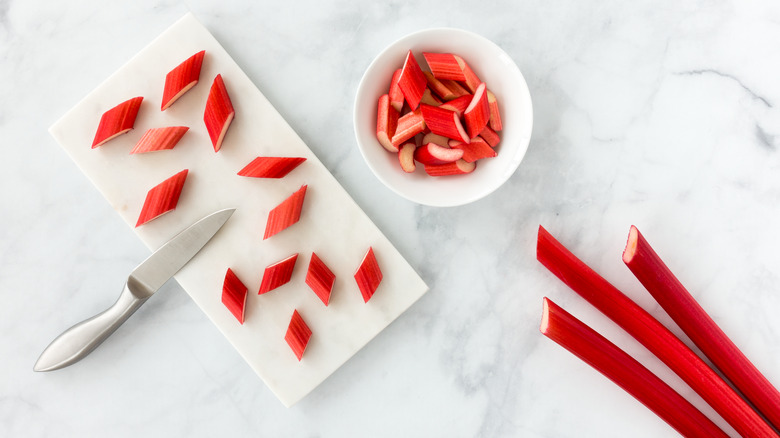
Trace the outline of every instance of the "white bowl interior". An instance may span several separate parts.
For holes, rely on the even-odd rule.
[[[387,187],[411,201],[430,206],[456,206],[472,202],[491,193],[499,187],[514,173],[525,154],[530,140],[533,122],[532,102],[527,85],[520,71],[511,58],[497,45],[481,36],[459,29],[440,28],[421,31],[405,36],[388,47],[376,57],[364,74],[357,91],[354,109],[354,123],[358,146],[369,167]],[[422,52],[436,52],[453,53],[462,56],[473,70],[497,97],[504,129],[500,132],[501,142],[497,147],[498,157],[478,161],[476,170],[472,174],[447,177],[429,177],[418,163],[416,172],[408,174],[400,169],[396,155],[388,152],[376,140],[376,125],[377,103],[380,96],[387,93],[393,72],[402,66],[408,50],[412,50],[423,69],[427,67]]]

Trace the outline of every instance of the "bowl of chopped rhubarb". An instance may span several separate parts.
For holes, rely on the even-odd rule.
[[[460,29],[439,28],[420,31],[403,37],[386,48],[372,61],[360,81],[354,104],[354,126],[358,147],[367,164],[381,182],[398,194],[414,202],[431,206],[458,206],[478,200],[493,192],[511,177],[523,159],[529,143],[533,124],[532,100],[523,75],[512,59],[497,45],[484,37]]]

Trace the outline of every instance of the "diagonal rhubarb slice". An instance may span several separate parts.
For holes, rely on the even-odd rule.
[[[197,84],[200,74],[205,51],[200,51],[189,58],[170,71],[166,76],[161,107],[162,112],[170,106],[184,94]]]
[[[137,222],[136,227],[140,226],[176,208],[180,195],[188,173],[188,168],[159,183],[148,192],[143,206]]]
[[[489,102],[490,115],[489,124],[491,129],[495,131],[502,131],[502,123],[497,100],[495,96],[492,92],[488,90],[487,92],[488,104]]]
[[[310,339],[312,334],[312,332],[296,309],[294,311],[286,333],[284,338],[292,350],[298,360],[300,362]]]
[[[258,294],[264,294],[273,290],[289,282],[291,278],[298,255],[297,253],[288,257],[265,268]]]
[[[462,125],[456,112],[438,107],[422,104],[421,107],[421,112],[424,123],[433,133],[452,139],[459,140],[465,143],[470,143],[470,138]]]
[[[237,173],[240,176],[259,178],[281,178],[285,176],[307,159],[300,157],[257,157]]]
[[[472,138],[478,135],[487,125],[490,118],[490,109],[485,84],[481,83],[477,88],[469,105],[463,113],[464,118],[468,135]]]
[[[396,132],[399,120],[399,111],[391,104],[389,95],[385,94],[378,99],[377,120],[377,131],[376,129],[377,138],[381,145],[390,152],[397,152],[398,148],[391,140]]]
[[[391,139],[391,143],[395,150],[387,149],[393,152],[397,152],[398,147],[419,133],[424,132],[426,125],[421,110],[419,109],[410,112],[404,115],[399,118],[395,132]]]
[[[269,213],[265,230],[264,240],[278,233],[299,221],[307,188],[307,185],[303,185],[299,190],[295,192],[273,209]]]
[[[313,253],[309,264],[305,282],[327,307],[328,306],[335,279],[335,275],[319,257]]]
[[[204,113],[204,122],[216,153],[220,150],[225,135],[234,117],[235,113],[233,106],[221,75],[219,73],[215,78],[213,82],[208,96]]]
[[[398,80],[398,84],[403,94],[406,101],[412,110],[417,109],[427,85],[427,81],[411,50],[409,50],[405,62]]]
[[[154,128],[150,129],[144,134],[131,151],[130,154],[144,153],[156,151],[173,149],[183,136],[187,132],[189,128],[185,126],[170,126],[172,127]]]
[[[396,110],[396,112],[400,113],[403,107],[404,101],[404,96],[399,84],[399,80],[403,69],[397,69],[394,73],[391,80],[391,84],[388,92],[389,100],[390,105]]]
[[[131,130],[133,128],[143,97],[138,96],[123,102],[107,111],[102,115],[93,141],[92,148],[97,148],[112,139]]]
[[[364,300],[366,303],[371,299],[383,278],[383,275],[377,261],[372,247],[369,248],[356,272],[355,271],[354,277],[356,281]]]
[[[545,297],[543,301],[543,313],[540,332],[557,343],[608,378],[647,407],[681,434],[688,437],[728,437],[725,433],[688,401],[639,362],[593,329]]]
[[[480,134],[479,136],[483,138],[487,142],[490,147],[495,148],[500,141],[500,137],[497,132],[490,127],[491,126],[486,126]]]
[[[456,55],[449,53],[436,53],[424,52],[423,55],[434,77],[439,80],[444,79],[459,81],[465,81],[466,77],[457,59]]]
[[[223,283],[222,298],[222,302],[231,313],[235,316],[239,323],[243,325],[245,313],[245,307],[247,296],[247,288],[230,268],[228,268]]]

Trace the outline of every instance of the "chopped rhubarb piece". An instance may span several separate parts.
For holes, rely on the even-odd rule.
[[[500,137],[497,132],[493,130],[490,126],[486,126],[480,134],[480,136],[487,142],[489,146],[495,148],[500,141]]]
[[[221,75],[218,73],[213,82],[207,100],[204,115],[204,122],[216,153],[220,150],[225,135],[234,117],[235,113],[233,106]]]
[[[363,298],[366,303],[371,299],[382,280],[383,276],[372,247],[369,248],[356,272],[355,271],[354,277],[361,292]]]
[[[265,230],[264,240],[278,233],[299,221],[306,192],[308,185],[303,185],[299,190],[295,192],[273,209],[269,213]]]
[[[328,305],[335,280],[335,276],[333,273],[321,259],[314,253],[313,253],[309,264],[305,282],[327,307]]]
[[[423,132],[426,126],[421,110],[419,108],[404,115],[399,118],[396,130],[391,142],[396,149],[397,153],[397,147],[413,137],[417,134]]]
[[[237,173],[240,176],[259,178],[273,178],[277,179],[285,176],[307,159],[300,157],[258,157],[253,160]]]
[[[502,123],[496,97],[490,90],[487,90],[487,96],[489,105],[490,113],[489,125],[492,130],[497,131],[502,131]]]
[[[473,162],[483,158],[491,158],[497,155],[496,151],[490,147],[488,143],[478,136],[471,139],[471,142],[467,144],[454,140],[450,140],[449,145],[453,150],[462,150],[463,154],[462,157],[465,162]]]
[[[425,135],[422,139],[421,144],[435,143],[440,146],[449,147],[448,143],[449,139],[443,136],[431,132]]]
[[[411,50],[407,54],[401,74],[398,80],[399,86],[407,102],[413,111],[419,106],[423,93],[426,88],[427,82],[424,75]]]
[[[462,125],[456,112],[438,107],[422,104],[421,109],[422,116],[425,124],[433,133],[441,135],[451,139],[459,140],[465,143],[469,143],[470,139]]]
[[[396,112],[400,113],[403,107],[404,101],[404,95],[400,88],[399,81],[402,71],[402,69],[397,69],[394,73],[392,78],[391,83],[388,94],[389,98],[389,102],[392,107],[396,110]]]
[[[168,73],[166,77],[162,101],[161,110],[165,110],[184,94],[197,84],[200,74],[205,51],[200,51],[189,58]]]
[[[688,347],[652,316],[590,268],[570,252],[540,225],[538,236],[537,259],[568,286],[616,323],[654,354],[692,388],[742,436],[759,436],[770,437],[777,436],[771,427],[717,374]]]
[[[420,102],[426,104],[436,106],[440,105],[442,102],[437,98],[433,95],[430,89],[426,88],[424,92]]]
[[[545,297],[543,303],[543,313],[540,332],[557,343],[608,378],[647,407],[681,434],[688,437],[728,437],[724,432],[682,396],[640,363],[607,339]]]
[[[473,94],[469,90],[462,86],[460,83],[453,80],[445,80],[440,81],[449,88],[456,98]]]
[[[463,113],[468,134],[472,138],[478,135],[488,123],[490,116],[490,108],[488,102],[486,91],[486,85],[482,82],[477,88],[469,105]]]
[[[149,129],[141,138],[129,154],[144,153],[156,151],[173,149],[183,136],[187,132],[189,128],[185,126],[170,126],[172,127],[155,128]]]
[[[278,262],[272,264],[265,268],[258,294],[264,294],[273,290],[289,282],[291,278],[298,255],[297,253],[296,253]]]
[[[468,108],[474,96],[468,93],[464,95],[447,102],[439,106],[440,108],[455,111],[459,117],[463,115],[464,111]]]
[[[187,168],[160,183],[148,192],[136,225],[136,227],[140,226],[176,208],[180,195],[188,173]]]
[[[423,55],[434,77],[438,79],[448,79],[458,81],[465,81],[466,79],[463,70],[457,60],[455,55],[448,53],[432,53],[424,52]]]
[[[228,268],[223,283],[222,298],[222,302],[226,307],[236,318],[240,324],[244,324],[245,307],[247,296],[247,288],[230,268]]]
[[[416,167],[414,157],[415,151],[418,147],[413,143],[405,143],[399,148],[398,157],[400,166],[404,172],[411,173],[415,171]]]
[[[301,360],[308,343],[311,337],[312,332],[296,309],[294,311],[285,336],[285,340],[293,351],[299,362]]]
[[[134,123],[136,119],[143,97],[135,97],[123,102],[107,111],[102,115],[93,141],[92,148],[97,148],[112,139],[133,129]]]
[[[480,83],[482,82],[465,61],[459,56],[455,55],[456,61],[460,66],[463,72],[465,79],[463,82],[465,83],[466,87],[472,94],[475,93]]]
[[[454,162],[464,157],[464,150],[458,149],[453,149],[441,146],[434,143],[428,143],[416,149],[414,153],[414,159],[424,165],[433,165],[444,164]]]
[[[398,148],[392,141],[393,137],[396,132],[399,121],[399,111],[391,104],[389,95],[386,94],[381,96],[378,102],[377,121],[377,139],[384,148],[391,152],[397,152]]]
[[[434,77],[432,73],[428,71],[424,71],[424,72],[429,89],[433,91],[437,96],[445,101],[448,101],[456,98],[458,96],[449,87]]]
[[[634,225],[632,225],[623,257],[623,261],[661,306],[694,343],[741,393],[776,427],[780,426],[780,393],[740,350],[704,310],[666,265]]]
[[[476,167],[476,162],[468,163],[462,159],[451,163],[436,165],[425,165],[424,169],[427,174],[431,176],[445,176],[467,174],[473,172]]]

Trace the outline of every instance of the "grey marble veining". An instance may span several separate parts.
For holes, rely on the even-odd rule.
[[[636,224],[702,305],[773,383],[780,386],[780,259],[778,255],[780,204],[780,3],[769,1],[642,1],[353,2],[336,0],[287,2],[189,1],[115,3],[0,0],[0,194],[0,436],[287,436],[291,437],[398,436],[648,437],[671,436],[674,431],[620,389],[538,332],[542,296],[551,298],[635,356],[730,433],[734,432],[695,394],[654,357],[559,282],[535,260],[536,229],[541,224],[662,322],[671,322],[619,260],[630,224]],[[170,283],[84,362],[52,374],[34,374],[31,367],[44,346],[65,328],[113,303],[125,274],[148,253],[52,139],[45,128],[188,10],[204,23],[321,160],[431,286],[431,291],[298,405],[286,410],[178,286]],[[363,71],[382,48],[411,31],[440,26],[461,27],[481,34],[503,47],[523,71],[534,99],[534,134],[526,157],[513,177],[491,196],[463,207],[439,209],[414,205],[396,196],[373,176],[357,151],[351,125],[353,96]]]

